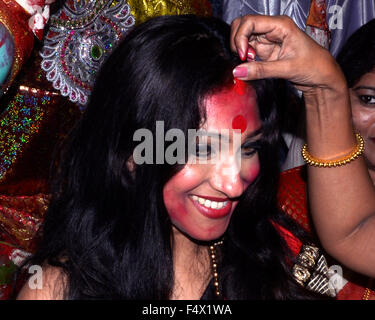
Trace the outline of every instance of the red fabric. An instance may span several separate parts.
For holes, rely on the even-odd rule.
[[[327,5],[325,0],[312,0],[311,3],[309,12],[308,17],[306,23],[307,26],[311,26],[320,29],[329,31],[329,27],[328,26],[326,17],[327,9]]]
[[[274,226],[276,228],[287,243],[292,252],[295,257],[300,253],[302,246],[302,242],[295,236],[289,231],[281,226],[275,223],[272,223]]]
[[[6,196],[0,195],[0,239],[3,238],[7,241],[18,246],[24,250],[30,252],[34,252],[37,241],[36,234],[43,219],[45,211],[47,210],[48,199],[43,193],[31,196]]]
[[[307,231],[311,232],[311,225],[309,217],[306,195],[306,170],[305,166],[301,166],[282,172],[280,178],[280,182],[278,192],[278,202],[281,209],[295,221],[301,225]],[[339,300],[362,300],[366,291],[366,287],[359,285],[354,282],[348,282],[341,291],[340,290],[336,298]],[[294,253],[300,251],[298,249],[301,244],[299,240],[295,237],[287,230],[277,225],[274,226],[283,232],[283,236]],[[370,299],[375,299],[375,292],[371,290]],[[344,268],[344,278],[346,273]],[[350,277],[354,279],[356,277]]]
[[[303,228],[307,231],[311,231],[310,228],[310,222],[308,216],[308,209],[306,196],[306,183],[304,177],[305,173],[304,170],[305,170],[304,166],[299,167],[288,170],[281,173],[280,178],[278,192],[278,202],[281,209],[294,220]]]
[[[338,300],[363,300],[365,297],[367,288],[365,288],[354,283],[350,282],[348,282],[338,294],[337,297]],[[375,292],[371,290],[370,291],[368,296],[368,300],[375,300]]]

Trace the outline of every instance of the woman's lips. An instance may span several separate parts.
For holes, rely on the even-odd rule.
[[[206,196],[204,197],[194,195],[188,196],[193,203],[197,210],[201,213],[208,218],[217,219],[227,216],[231,212],[232,206],[232,201],[226,199]],[[204,204],[200,203],[203,201],[202,199],[206,200]]]

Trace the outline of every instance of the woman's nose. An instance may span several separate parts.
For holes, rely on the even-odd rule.
[[[223,193],[230,198],[235,198],[241,196],[244,191],[244,183],[241,177],[240,172],[240,166],[236,162],[232,160],[233,161],[228,161],[215,165],[215,167],[212,171],[212,175],[210,178],[210,183],[213,188]]]

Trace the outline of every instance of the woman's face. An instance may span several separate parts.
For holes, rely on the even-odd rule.
[[[213,240],[219,238],[226,230],[239,199],[245,190],[256,178],[259,173],[260,168],[257,150],[259,143],[261,126],[256,99],[255,90],[236,79],[237,84],[230,88],[211,95],[205,99],[206,121],[201,128],[208,134],[200,138],[196,146],[196,153],[189,156],[188,164],[167,182],[163,189],[164,203],[174,226],[180,231],[197,240]],[[219,138],[218,133],[223,134]],[[192,163],[192,159],[197,161]],[[207,159],[206,164],[203,159]]]
[[[350,94],[353,118],[353,122],[355,127],[363,137],[365,141],[365,156],[369,167],[373,169],[375,168],[375,68],[371,72],[364,74],[356,84],[350,90]]]

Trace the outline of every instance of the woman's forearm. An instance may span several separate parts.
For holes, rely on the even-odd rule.
[[[371,180],[363,156],[343,166],[331,168],[308,167],[308,191],[310,207],[316,228],[323,245],[330,254],[353,269],[366,274],[375,276],[375,254],[369,258],[369,252],[375,252],[375,189]],[[356,144],[353,126],[351,121],[350,102],[347,89],[344,81],[339,76],[334,89],[321,88],[312,90],[311,93],[305,94],[307,125],[307,141],[309,152],[316,158],[331,160],[343,157],[351,152]]]
[[[232,23],[231,46],[245,61],[249,49],[254,49],[259,59],[243,63],[234,69],[234,76],[244,80],[250,80],[264,78],[284,78],[295,84],[304,94],[306,106],[308,151],[315,159],[334,160],[344,157],[352,152],[357,143],[354,133],[352,122],[350,100],[345,78],[338,65],[330,54],[304,33],[288,17],[250,16],[236,18]],[[308,195],[312,214],[318,233],[325,248],[336,258],[353,269],[363,273],[375,276],[375,191],[363,158],[359,158],[341,167],[328,168],[308,167]]]

